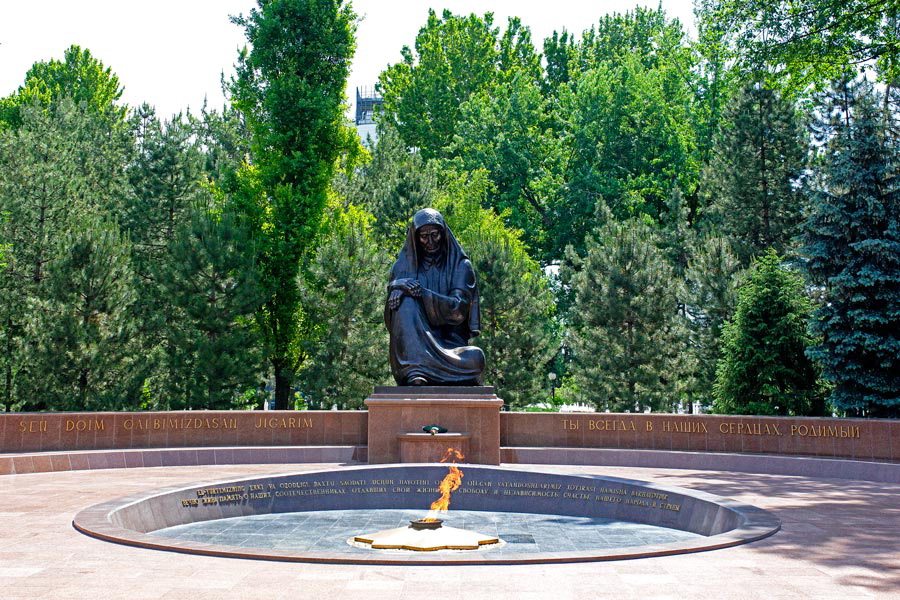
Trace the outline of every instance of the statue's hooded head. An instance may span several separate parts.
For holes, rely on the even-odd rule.
[[[431,261],[439,261],[447,254],[448,244],[447,228],[441,214],[433,209],[428,208],[417,211],[412,222],[412,227],[414,231],[416,252],[420,261],[426,257]]]
[[[415,213],[408,229],[406,240],[392,271],[392,278],[416,278],[421,268],[438,268],[441,272],[441,276],[445,281],[442,287],[446,290],[450,290],[450,281],[457,266],[468,257],[445,222],[440,212],[431,208],[425,208]],[[480,319],[478,307],[478,297],[476,288],[470,311],[470,328],[474,336],[480,329]],[[429,240],[422,237],[433,239],[437,236],[435,251],[428,251]]]

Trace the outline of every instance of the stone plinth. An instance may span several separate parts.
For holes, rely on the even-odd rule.
[[[410,440],[406,435],[422,433],[422,426],[435,424],[446,428],[449,434],[457,434],[459,442],[467,440],[458,434],[468,434],[468,452],[464,451],[466,463],[499,465],[500,457],[500,411],[503,401],[495,395],[493,387],[486,386],[456,387],[445,386],[397,387],[378,386],[365,402],[368,408],[368,459],[370,464],[405,462],[401,452],[401,437]],[[416,441],[406,441],[411,445],[424,443]]]
[[[397,436],[400,447],[400,463],[439,462],[445,455],[448,448],[454,448],[460,451],[467,458],[470,452],[469,447],[470,434],[466,432],[459,433],[446,433],[433,435],[426,433],[402,433]]]

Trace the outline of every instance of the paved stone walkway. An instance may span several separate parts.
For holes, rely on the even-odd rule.
[[[656,469],[540,466],[540,470],[611,475],[692,488],[740,500],[770,510],[783,521],[783,531],[762,541],[718,551],[638,560],[564,565],[421,567],[324,565],[270,562],[184,555],[116,545],[85,536],[72,529],[71,519],[80,509],[108,499],[170,485],[266,473],[323,469],[318,465],[264,465],[145,468],[0,476],[0,598],[5,600],[41,598],[140,599],[297,598],[341,598],[526,599],[581,600],[587,598],[633,599],[828,599],[900,598],[900,485],[835,479]]]

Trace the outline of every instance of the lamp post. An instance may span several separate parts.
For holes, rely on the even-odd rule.
[[[551,388],[551,402],[555,404],[555,381],[557,377],[555,372],[548,373],[548,378],[550,382]]]

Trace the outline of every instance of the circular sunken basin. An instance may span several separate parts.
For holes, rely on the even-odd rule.
[[[719,549],[765,538],[780,530],[780,520],[758,508],[702,492],[618,478],[516,470],[512,468],[460,465],[464,474],[461,487],[452,494],[450,511],[442,516],[446,524],[456,524],[454,515],[468,514],[501,522],[507,515],[524,514],[562,528],[574,523],[581,533],[613,523],[658,528],[685,535],[665,536],[649,543],[612,547],[583,545],[569,549],[521,552],[516,540],[490,552],[450,550],[423,553],[400,550],[361,550],[345,544],[348,537],[370,533],[365,521],[353,516],[405,510],[404,520],[426,515],[428,505],[438,497],[438,485],[447,472],[446,464],[345,467],[338,470],[295,473],[167,488],[107,502],[80,511],[72,523],[78,531],[104,540],[147,548],[205,555],[306,562],[402,564],[456,564],[573,562],[628,559]],[[334,514],[351,514],[350,523],[361,520],[357,531],[335,530],[331,546],[257,547],[252,543],[256,530],[278,525],[262,525],[259,519],[275,519],[276,524],[299,515],[313,519]],[[230,519],[239,520],[249,535],[240,543],[218,543],[212,538],[171,537],[170,532],[199,525],[215,527]],[[298,526],[291,530],[301,535],[305,528]]]

